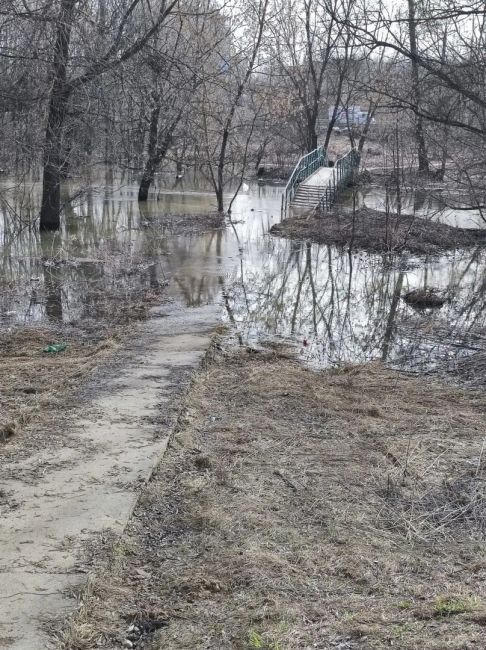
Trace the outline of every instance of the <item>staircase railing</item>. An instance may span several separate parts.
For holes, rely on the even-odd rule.
[[[283,192],[282,199],[282,217],[286,217],[289,206],[295,194],[297,188],[300,183],[314,173],[317,169],[328,165],[327,151],[321,146],[301,157],[295,167]]]
[[[349,185],[353,182],[355,173],[359,166],[360,158],[358,152],[353,149],[336,161],[333,169],[333,173],[332,177],[329,181],[328,186],[324,191],[318,207],[326,210],[330,210],[335,202],[341,189]]]

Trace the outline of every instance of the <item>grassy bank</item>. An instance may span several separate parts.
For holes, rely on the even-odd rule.
[[[430,254],[461,248],[486,245],[486,231],[481,229],[469,229],[459,228],[427,219],[404,215],[387,214],[366,208],[362,208],[353,213],[316,213],[306,217],[293,217],[273,226],[271,230],[272,234],[293,239],[302,239],[321,244],[327,244],[365,250],[369,252],[397,252],[406,251],[417,254]]]
[[[297,365],[293,360],[273,354],[243,353],[216,357],[196,379],[166,456],[144,491],[125,535],[112,545],[107,564],[102,563],[70,624],[55,631],[64,649],[131,647],[172,650],[214,648],[283,650],[341,648],[461,649],[482,647],[486,637],[485,540],[486,525],[484,440],[486,396],[396,375],[377,364],[316,373]]]

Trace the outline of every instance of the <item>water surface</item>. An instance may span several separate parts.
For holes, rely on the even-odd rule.
[[[235,329],[235,340],[247,345],[257,346],[276,341],[291,345],[302,359],[319,366],[365,362],[377,358],[403,368],[428,372],[438,368],[453,369],[461,360],[483,349],[481,331],[485,324],[485,251],[479,250],[459,251],[429,258],[353,253],[333,247],[279,239],[268,234],[271,225],[280,219],[281,187],[255,184],[240,194],[233,205],[232,219],[225,230],[196,234],[174,235],[163,215],[214,211],[214,196],[205,188],[157,187],[154,199],[139,207],[136,186],[126,182],[95,188],[66,213],[62,233],[41,235],[29,227],[14,228],[4,210],[1,239],[0,298],[0,329],[30,324],[100,320],[124,303],[134,302],[142,292],[157,291],[169,279],[166,291],[190,307],[219,302],[223,319]],[[447,289],[450,300],[442,309],[418,311],[408,306],[401,297],[407,290],[429,287]]]

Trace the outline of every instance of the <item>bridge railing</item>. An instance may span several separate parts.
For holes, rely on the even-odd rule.
[[[330,210],[335,202],[338,194],[340,190],[352,183],[355,173],[359,166],[360,161],[358,152],[353,149],[336,161],[333,170],[333,174],[327,187],[324,192],[318,207],[328,210]]]
[[[282,197],[282,216],[285,217],[288,211],[288,208],[295,194],[297,188],[300,183],[314,173],[317,169],[328,165],[327,151],[321,146],[301,157],[295,167],[284,190]]]

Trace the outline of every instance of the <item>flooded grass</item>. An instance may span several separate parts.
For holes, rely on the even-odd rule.
[[[456,649],[481,646],[486,618],[485,561],[484,429],[485,395],[400,376],[377,363],[316,373],[274,353],[243,353],[218,356],[198,375],[166,456],[143,493],[127,531],[109,554],[108,563],[92,583],[79,611],[59,635],[64,650],[120,646],[128,640],[143,647],[179,649],[210,647],[243,648],[390,648]]]
[[[428,288],[426,289],[415,289],[404,294],[403,299],[410,305],[420,308],[441,308],[447,301],[447,295],[439,290],[432,288]]]
[[[145,208],[141,207],[141,213],[142,217],[141,226],[145,228],[151,228],[160,234],[161,233],[173,235],[186,235],[222,229],[225,227],[225,217],[224,213],[212,212],[206,213],[184,214],[175,214],[163,213],[154,218],[154,216],[146,213]]]
[[[151,308],[170,299],[168,288],[171,264],[167,262],[167,239],[215,231],[224,227],[224,216],[210,212],[195,214],[171,214],[158,210],[156,205],[146,206],[133,222],[129,206],[125,199],[119,212],[113,204],[99,203],[100,214],[93,203],[80,209],[89,216],[68,215],[65,229],[61,233],[40,234],[28,229],[11,237],[5,230],[0,285],[0,444],[18,433],[35,417],[39,419],[43,411],[54,408],[60,396],[63,400],[76,389],[81,381],[114,353],[127,337],[136,336],[136,322],[146,319]],[[46,346],[60,342],[66,343],[66,350],[54,355],[43,352]]]
[[[207,193],[160,191],[156,199],[138,206],[135,187],[104,188],[88,193],[84,202],[67,213],[62,233],[40,237],[36,231],[27,229],[15,235],[4,232],[0,274],[0,331],[4,333],[28,326],[66,327],[82,334],[88,327],[95,343],[97,329],[122,327],[146,316],[147,308],[161,300],[176,298],[191,307],[222,301],[223,319],[235,329],[235,342],[257,347],[272,340],[294,346],[298,357],[311,365],[323,367],[380,359],[407,372],[438,373],[450,380],[464,381],[464,364],[477,353],[486,352],[480,337],[471,345],[471,339],[486,326],[485,250],[482,246],[468,247],[418,256],[389,250],[376,253],[267,235],[272,226],[279,232],[281,188],[256,184],[239,196],[233,207],[232,222],[224,230],[224,217],[215,213],[212,196]],[[448,301],[433,313],[426,305],[410,306],[404,297],[415,292],[427,294],[434,289]],[[447,226],[441,231],[433,220],[423,220],[437,232],[457,232]],[[463,231],[466,238],[481,239],[482,233]]]

